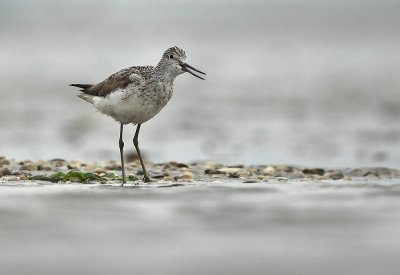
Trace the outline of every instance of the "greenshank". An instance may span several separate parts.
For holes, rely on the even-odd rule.
[[[186,55],[185,51],[177,47],[171,47],[165,51],[159,63],[155,66],[135,66],[123,69],[115,73],[103,81],[97,84],[71,84],[70,86],[81,88],[80,93],[77,95],[82,99],[92,104],[98,111],[111,117],[115,120],[120,123],[119,147],[120,153],[122,172],[122,186],[126,182],[123,149],[124,148],[123,135],[123,129],[124,125],[129,124],[137,125],[133,141],[143,172],[143,182],[150,182],[151,179],[146,169],[140,152],[138,138],[141,125],[152,118],[161,111],[171,98],[173,93],[173,83],[176,77],[181,74],[187,72],[199,78],[204,80],[204,78],[196,73],[205,75],[205,73],[193,67],[186,63]]]

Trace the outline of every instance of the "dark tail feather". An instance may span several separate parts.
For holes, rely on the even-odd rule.
[[[84,89],[88,89],[92,87],[94,85],[90,84],[71,84],[68,86],[72,86]]]

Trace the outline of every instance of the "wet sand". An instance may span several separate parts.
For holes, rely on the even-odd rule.
[[[220,167],[216,163],[214,170],[203,169],[206,164],[186,165],[171,162],[157,165],[150,165],[153,175],[163,171],[173,175],[171,180],[160,179],[150,184],[133,181],[121,188],[118,181],[91,182],[91,184],[73,183],[54,183],[43,181],[19,180],[24,174],[3,176],[0,183],[0,254],[0,264],[3,274],[396,274],[399,268],[400,242],[397,235],[400,230],[400,182],[396,170],[382,169],[370,169],[367,173],[362,169],[345,169],[329,172],[325,169],[291,167],[284,177],[278,166],[246,167]],[[15,174],[22,171],[16,168],[27,164],[12,160],[4,167],[15,167],[9,170]],[[334,172],[342,172],[344,177],[335,180],[327,176]],[[193,172],[193,178],[181,178],[181,174]],[[277,174],[260,177],[261,173],[272,172],[272,167]],[[260,176],[246,174],[252,169],[257,172]],[[131,173],[141,172],[132,167]],[[65,163],[54,159],[54,163]]]

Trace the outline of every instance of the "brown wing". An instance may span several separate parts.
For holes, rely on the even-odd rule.
[[[138,85],[140,84],[141,76],[140,68],[136,67],[131,67],[129,68],[123,69],[107,78],[107,79],[97,84],[87,88],[81,90],[83,93],[95,96],[99,96],[104,97],[118,89],[122,89],[126,87],[130,84],[135,83]]]

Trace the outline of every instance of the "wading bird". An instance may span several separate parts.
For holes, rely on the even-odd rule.
[[[206,75],[202,71],[198,70],[186,63],[186,52],[177,47],[171,47],[165,51],[157,66],[135,66],[120,70],[103,81],[97,84],[71,84],[70,86],[81,88],[80,92],[78,96],[82,99],[94,105],[97,110],[115,119],[120,125],[119,146],[122,170],[122,185],[126,183],[123,152],[124,144],[122,136],[123,134],[123,126],[130,123],[137,125],[133,141],[138,156],[143,170],[143,182],[150,182],[151,178],[147,172],[140,152],[138,138],[141,125],[152,118],[161,111],[171,98],[173,93],[173,83],[176,77],[181,74],[187,72],[203,80],[205,79],[194,72]]]

